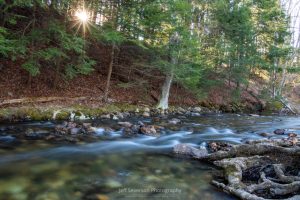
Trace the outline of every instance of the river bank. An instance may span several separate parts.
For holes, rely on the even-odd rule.
[[[84,120],[102,118],[118,120],[121,120],[129,116],[135,116],[148,117],[162,115],[177,115],[175,114],[190,116],[197,116],[208,113],[241,113],[239,114],[247,113],[255,115],[288,115],[293,114],[279,102],[268,103],[262,110],[253,110],[237,105],[227,105],[227,107],[223,107],[208,105],[205,107],[200,104],[190,105],[172,105],[166,110],[161,110],[156,108],[155,104],[139,104],[121,103],[115,102],[104,104],[99,99],[87,100],[84,98],[77,99],[74,103],[74,98],[61,100],[61,98],[24,98],[22,99],[18,99],[2,101],[0,107],[0,121],[4,122],[11,121],[28,121],[51,120]]]
[[[189,116],[197,116],[203,113],[217,113],[221,112],[215,109],[202,107],[198,106],[190,107],[171,106],[168,110],[162,110],[146,105],[138,105],[115,103],[110,104],[105,104],[100,106],[74,105],[66,105],[68,106],[52,104],[42,105],[23,105],[0,108],[0,121],[24,121],[49,120],[84,120],[100,118],[119,120],[119,119],[123,119],[129,116],[135,116],[148,117],[160,115],[175,114],[183,114]]]

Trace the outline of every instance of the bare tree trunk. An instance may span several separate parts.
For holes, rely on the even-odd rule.
[[[287,70],[286,69],[287,65],[287,61],[286,61],[283,67],[282,78],[281,83],[278,90],[278,94],[281,95],[282,95],[283,87],[284,89],[287,74]]]
[[[58,88],[58,84],[60,72],[60,65],[61,61],[60,63],[61,58],[58,58],[58,61],[54,64],[56,65],[55,70],[55,75],[53,83],[52,87],[57,89]]]
[[[170,43],[170,50],[171,66],[170,71],[167,73],[166,78],[164,84],[162,88],[162,92],[159,104],[158,104],[157,108],[164,109],[168,109],[168,102],[170,90],[171,87],[174,74],[174,68],[178,63],[178,58],[177,58],[179,53],[174,51],[176,51],[176,47],[175,50],[174,49],[174,47],[178,46],[178,45],[180,41],[178,40],[180,40],[178,32],[176,32],[171,36],[170,40],[169,45]],[[177,50],[178,52],[178,49]]]
[[[157,107],[163,109],[168,109],[168,102],[170,90],[173,78],[173,71],[171,71],[171,72],[167,74],[164,84],[162,87],[162,92],[161,96],[160,101]]]
[[[103,100],[105,102],[109,101],[108,100],[108,96],[110,84],[111,77],[113,68],[114,58],[115,44],[112,45],[110,60],[108,71],[107,79],[106,84]]]
[[[36,21],[36,3],[34,0],[33,15],[32,29],[35,29]],[[31,76],[30,72],[28,72],[28,76],[27,87],[30,89],[32,85],[32,74]],[[30,55],[31,59],[33,59],[33,53],[35,50],[35,43],[33,39],[31,41],[31,45],[32,47]]]
[[[272,95],[273,99],[275,99],[277,95],[276,87],[277,73],[278,63],[278,59],[276,58],[274,63],[272,75]]]

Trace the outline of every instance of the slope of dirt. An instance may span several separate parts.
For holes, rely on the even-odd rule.
[[[54,104],[67,106],[77,104],[95,107],[102,105],[101,98],[103,96],[106,80],[107,67],[109,62],[109,55],[110,47],[102,44],[96,44],[89,50],[89,54],[97,63],[94,72],[89,75],[79,75],[70,81],[61,75],[57,84],[54,88],[53,82],[55,75],[54,71],[51,66],[44,65],[40,70],[42,72],[37,76],[32,78],[31,84],[28,84],[29,77],[27,72],[21,67],[22,59],[15,62],[9,61],[1,61],[2,66],[0,80],[0,103],[9,99],[54,97],[56,100]],[[162,85],[164,81],[164,75],[152,66],[148,66],[144,63],[148,63],[151,56],[135,45],[127,44],[121,47],[114,62],[114,66],[109,97],[111,102],[120,103],[125,103],[139,105],[144,104],[154,106],[159,100]],[[211,88],[205,98],[198,99],[196,94],[186,89],[179,84],[174,82],[172,86],[169,100],[171,105],[189,106],[198,105],[220,109],[227,112],[236,112],[242,109],[254,111],[259,111],[263,103],[256,97],[259,95],[258,84],[250,86],[248,90],[241,93],[240,96],[241,100],[238,104],[233,101],[232,93],[234,86],[225,84]],[[84,100],[76,101],[76,97],[85,97]],[[64,100],[60,97],[67,98]],[[74,101],[70,100],[72,97]]]

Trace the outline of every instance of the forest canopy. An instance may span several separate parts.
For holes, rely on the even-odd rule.
[[[280,98],[288,81],[286,76],[290,73],[298,73],[299,50],[293,38],[289,13],[281,1],[275,0],[150,0],[92,0],[88,1],[66,0],[0,0],[0,61],[9,60],[20,63],[20,67],[27,71],[29,86],[33,77],[39,76],[46,66],[56,73],[52,83],[55,88],[60,77],[67,81],[81,74],[87,75],[93,73],[99,62],[88,52],[98,44],[105,44],[109,51],[110,62],[107,68],[107,82],[103,99],[107,101],[112,73],[121,46],[127,43],[132,43],[147,53],[147,59],[142,61],[144,66],[155,68],[165,75],[159,107],[164,109],[168,107],[169,92],[171,85],[175,81],[195,92],[203,94],[207,88],[220,84],[227,84],[233,87],[237,98],[242,90],[246,90],[251,82],[263,77],[265,84],[264,89],[273,98]]]

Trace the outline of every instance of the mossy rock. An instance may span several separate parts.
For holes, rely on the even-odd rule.
[[[57,114],[55,119],[58,120],[65,120],[69,118],[70,116],[70,112],[68,111],[63,110],[58,113]]]
[[[267,102],[265,109],[264,109],[266,113],[271,112],[277,112],[283,109],[284,107],[284,106],[280,101],[274,100],[275,101],[271,101]]]
[[[64,108],[50,107],[51,108],[43,107],[16,107],[4,108],[0,109],[0,120],[3,121],[22,120],[27,119],[36,121],[45,120],[52,120],[54,112],[59,111],[56,115],[55,120],[65,120],[69,118],[72,111],[75,112],[75,117],[79,117],[83,115],[90,118],[98,117],[104,114],[110,113],[125,112],[132,112],[136,110],[136,108],[142,109],[141,106],[126,104],[109,104],[97,108],[93,108],[85,106],[79,105],[73,105],[69,107]]]

